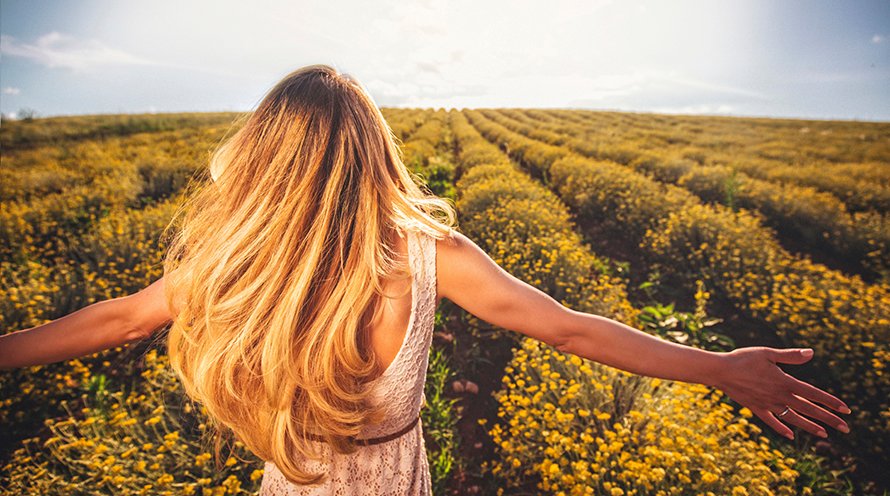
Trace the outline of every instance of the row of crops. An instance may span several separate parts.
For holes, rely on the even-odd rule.
[[[502,389],[498,393],[498,420],[489,431],[500,455],[489,463],[505,488],[533,484],[550,494],[710,494],[797,494],[795,483],[799,473],[790,467],[797,461],[772,448],[760,429],[746,420],[750,411],[735,417],[730,406],[720,401],[720,393],[700,385],[668,382],[637,376],[567,354],[525,337],[505,370]],[[632,323],[636,312],[626,297],[623,281],[596,269],[606,264],[583,244],[570,219],[568,207],[479,134],[461,113],[454,115],[454,126],[459,142],[459,206],[466,233],[474,239],[508,271],[547,292],[572,308]]]
[[[751,157],[739,153],[729,162],[703,164],[693,159],[700,154],[710,158],[701,148],[688,145],[677,151],[675,146],[664,146],[655,139],[648,140],[650,148],[631,151],[622,148],[623,154],[611,153],[599,140],[601,131],[598,123],[568,123],[540,112],[530,115],[520,110],[483,111],[485,116],[510,129],[550,144],[562,146],[589,158],[610,160],[614,157],[626,165],[659,181],[683,186],[707,203],[722,203],[734,209],[744,208],[761,214],[765,225],[777,231],[781,241],[809,254],[825,259],[833,266],[852,267],[856,273],[873,279],[888,276],[888,241],[890,237],[890,225],[885,220],[886,205],[876,205],[864,211],[851,211],[844,199],[831,192],[790,181],[780,181],[773,178],[763,179],[745,173],[745,167],[736,164],[750,164]],[[847,193],[869,191],[878,196],[890,190],[890,174],[876,163],[858,165],[853,170],[857,172],[849,181]],[[816,174],[836,176],[849,173],[827,165]]]
[[[724,205],[707,203],[686,189],[649,177],[620,162],[578,154],[571,146],[551,144],[535,134],[539,129],[512,119],[495,117],[496,111],[464,111],[472,123],[491,141],[498,144],[567,203],[585,228],[626,240],[628,248],[637,251],[647,264],[673,276],[682,285],[691,289],[697,277],[734,304],[736,310],[762,321],[763,336],[775,334],[788,346],[811,346],[817,351],[812,364],[818,371],[818,383],[853,403],[856,432],[840,439],[861,462],[881,464],[887,460],[890,379],[885,373],[890,343],[890,297],[886,284],[864,282],[861,278],[832,269],[787,251],[777,240],[774,231],[765,227],[760,217],[745,209],[733,210]]]

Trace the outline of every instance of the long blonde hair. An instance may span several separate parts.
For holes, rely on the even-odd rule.
[[[356,80],[327,65],[311,65],[292,72],[271,89],[241,128],[215,150],[208,168],[215,180],[202,182],[180,207],[166,232],[172,232],[164,262],[167,304],[183,303],[170,328],[167,345],[171,363],[189,396],[204,406],[216,430],[232,434],[261,459],[273,462],[288,479],[301,485],[323,482],[325,475],[302,471],[296,462],[301,457],[318,458],[322,455],[306,440],[308,432],[320,435],[339,453],[350,453],[359,448],[348,437],[358,435],[365,424],[382,421],[382,407],[371,403],[365,383],[381,372],[368,340],[367,326],[381,306],[384,278],[410,277],[410,269],[396,256],[394,236],[420,230],[440,240],[457,222],[452,202],[433,196],[403,164],[397,139],[370,96]]]

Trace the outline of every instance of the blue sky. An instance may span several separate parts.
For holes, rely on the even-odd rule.
[[[686,1],[524,0],[324,1],[212,2],[153,0],[149,2],[0,0],[0,109],[6,116],[28,107],[42,116],[90,113],[251,110],[274,83],[296,67],[323,62],[358,78],[380,106],[431,107],[558,107],[677,113],[890,121],[890,1]]]

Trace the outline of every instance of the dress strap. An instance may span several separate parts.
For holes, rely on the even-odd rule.
[[[432,236],[422,231],[415,234],[420,252],[417,266],[421,269],[420,279],[424,299],[422,313],[435,312],[436,290],[436,239]]]

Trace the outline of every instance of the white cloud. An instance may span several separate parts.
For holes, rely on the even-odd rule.
[[[686,114],[703,115],[707,114],[728,115],[735,109],[732,105],[724,104],[718,104],[714,105],[710,104],[694,104],[696,105],[658,107],[651,109],[651,112],[673,114]]]
[[[54,31],[40,37],[33,43],[22,42],[11,36],[5,35],[0,35],[0,52],[5,56],[20,57],[28,59],[51,68],[64,68],[76,70],[81,70],[100,65],[142,65],[153,64],[153,62],[120,50],[108,46],[97,40],[79,40],[67,35]]]
[[[399,81],[394,83],[379,79],[372,79],[365,86],[370,93],[381,100],[387,102],[386,106],[442,106],[447,101],[464,97],[474,97],[486,94],[487,88],[483,85],[471,85],[453,84],[440,80],[426,84],[419,84],[409,81]]]
[[[768,97],[758,92],[742,88],[696,80],[688,78],[676,77],[677,76],[661,76],[664,80],[687,86],[709,90],[719,93],[736,95],[760,99],[767,99]]]
[[[550,75],[542,78],[538,86],[544,88],[553,93],[578,96],[568,101],[568,106],[585,106],[627,102],[635,101],[639,103],[644,98],[654,105],[667,101],[682,101],[692,99],[727,99],[740,101],[769,100],[768,96],[756,91],[703,80],[683,75],[677,70],[666,70],[638,69],[633,71],[599,75],[592,77],[578,77],[570,78]],[[730,111],[713,109],[707,111]],[[533,85],[526,91],[532,91]]]
[[[3,94],[13,95],[17,95],[21,92],[20,88],[14,87],[5,87],[1,90]]]
[[[838,86],[887,80],[887,68],[865,66],[857,73],[826,61],[826,65],[796,63],[787,57],[798,48],[779,47],[763,28],[767,10],[740,3],[724,4],[680,0],[676,2],[593,0],[560,0],[553,5],[530,0],[456,0],[296,2],[292,0],[267,0],[261,10],[249,3],[232,0],[175,3],[176,16],[169,15],[175,0],[155,2],[112,2],[99,6],[82,6],[69,24],[61,23],[43,37],[21,33],[2,37],[2,57],[34,63],[9,65],[8,85],[21,84],[28,99],[38,106],[44,90],[55,99],[68,84],[67,74],[33,87],[13,72],[55,67],[71,69],[109,67],[129,83],[101,92],[90,91],[91,85],[76,88],[83,93],[66,97],[83,107],[164,110],[175,108],[248,108],[284,74],[308,63],[327,63],[356,77],[382,106],[501,106],[657,109],[677,113],[747,113],[755,109],[792,108],[791,100],[811,98],[795,88],[826,93],[828,83]],[[858,49],[887,47],[890,31],[871,36],[860,32]],[[4,113],[18,106],[10,96]],[[150,71],[136,64],[153,64]],[[775,65],[788,59],[787,67]]]

